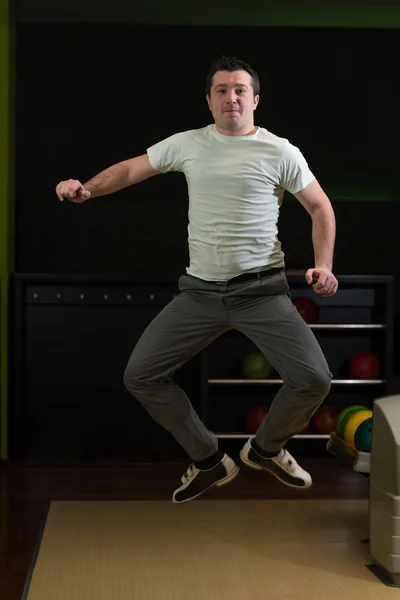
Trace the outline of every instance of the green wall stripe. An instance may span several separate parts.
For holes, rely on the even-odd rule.
[[[204,0],[199,4],[190,3],[185,0],[172,0],[167,3],[163,0],[149,0],[145,2],[134,2],[130,0],[72,0],[66,2],[56,2],[52,0],[18,0],[18,21],[28,23],[131,23],[185,25],[221,25],[321,27],[400,28],[400,7],[379,5],[377,0],[375,5],[354,5],[334,6],[334,1],[329,5],[321,0],[316,6],[304,6],[299,2],[296,7],[282,1],[279,7],[269,6],[266,0],[254,0],[249,7],[243,6],[242,0],[231,0],[230,5],[219,8],[215,0]]]

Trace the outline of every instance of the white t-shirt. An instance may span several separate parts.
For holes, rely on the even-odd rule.
[[[188,235],[190,263],[186,270],[188,274],[210,281],[225,281],[245,272],[284,266],[284,256],[278,237],[277,221],[285,190],[295,194],[315,179],[301,152],[286,139],[277,136],[262,128],[258,128],[255,134],[248,136],[228,136],[220,134],[214,124],[202,128],[175,134],[147,149],[149,160],[153,168],[162,173],[174,171],[183,172],[187,180],[189,199],[189,216]]]

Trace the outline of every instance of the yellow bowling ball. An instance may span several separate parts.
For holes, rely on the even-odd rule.
[[[368,410],[363,410],[356,413],[350,417],[346,424],[344,432],[344,438],[351,446],[355,447],[354,439],[357,429],[362,422],[366,419],[372,417],[372,411],[367,409]]]

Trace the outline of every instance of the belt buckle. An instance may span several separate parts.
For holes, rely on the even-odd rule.
[[[216,281],[216,284],[219,285],[223,285],[227,283],[226,281]]]

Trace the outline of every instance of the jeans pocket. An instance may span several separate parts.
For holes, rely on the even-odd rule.
[[[183,275],[179,278],[178,283],[178,290],[182,292],[185,287],[185,280],[187,276],[185,275]]]
[[[291,298],[290,291],[285,272],[280,273],[260,278],[260,285],[263,289],[263,293],[266,295],[276,295],[287,294],[289,298]]]
[[[198,278],[188,274],[184,274],[179,278],[178,283],[178,290],[182,291],[190,289],[190,290],[194,289],[196,290],[204,288],[205,282],[204,282]]]

